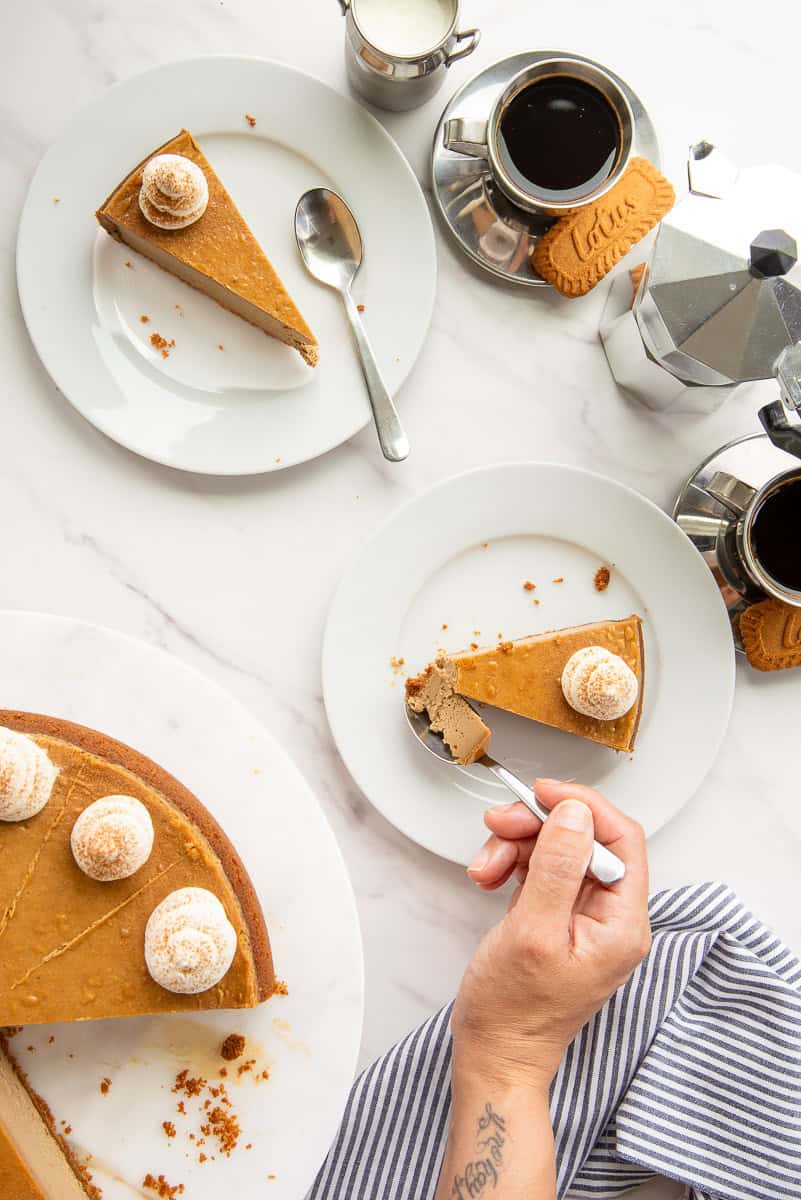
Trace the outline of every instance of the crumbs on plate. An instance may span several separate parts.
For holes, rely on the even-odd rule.
[[[560,576],[553,579],[552,582],[555,584],[561,584],[565,582],[565,578]]]
[[[594,584],[596,591],[601,592],[605,591],[609,585],[610,581],[610,571],[608,567],[602,565],[596,572],[594,578]]]
[[[256,123],[256,118],[247,112],[245,115],[245,119],[251,128],[255,127]]]
[[[173,1200],[184,1193],[184,1184],[170,1185],[163,1174],[156,1176],[148,1172],[145,1177],[142,1184],[143,1187],[154,1192],[163,1200]]]
[[[111,1079],[105,1076],[100,1083],[100,1091],[103,1095],[107,1095],[109,1093],[112,1083]]]
[[[394,674],[396,675],[400,673],[405,665],[405,658],[401,657],[397,657],[393,655],[390,661],[390,666]]]
[[[158,333],[155,332],[150,335],[150,342],[153,347],[161,352],[162,358],[167,359],[171,349],[175,347],[175,339],[168,340]]]
[[[526,580],[523,584],[523,588],[526,592],[530,592],[536,589],[537,585],[530,581],[531,580]]]

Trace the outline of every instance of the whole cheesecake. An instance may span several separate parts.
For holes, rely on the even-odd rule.
[[[163,1013],[252,1007],[269,998],[276,986],[268,933],[258,897],[235,847],[201,802],[176,779],[143,755],[99,732],[57,718],[0,709],[0,726],[27,735],[43,750],[58,771],[48,803],[35,815],[24,820],[0,821],[0,1026],[91,1020]],[[186,888],[201,889],[214,906],[218,900],[236,937],[229,969],[214,985],[189,995],[166,989],[150,975],[145,955],[145,931],[154,909],[174,893]],[[145,807],[153,826],[152,851],[144,864],[129,877],[101,883],[78,867],[70,841],[77,818],[94,802],[109,796],[131,798]]]

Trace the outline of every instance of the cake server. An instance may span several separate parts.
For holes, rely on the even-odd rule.
[[[340,293],[353,331],[382,453],[388,461],[400,462],[408,456],[410,447],[392,399],[383,380],[356,304],[351,293],[351,286],[362,262],[362,241],[356,220],[344,200],[337,193],[325,188],[315,188],[306,192],[298,202],[295,215],[295,233],[298,246],[306,267],[313,276]]]
[[[487,769],[498,779],[543,822],[549,817],[549,811],[538,799],[534,791],[508,769],[487,754],[476,761]],[[452,766],[458,766],[442,737],[431,729],[427,714],[415,713],[404,703],[404,709],[409,726],[419,742],[429,753]],[[596,840],[587,872],[604,885],[610,885],[623,879],[625,875],[625,865],[621,859]]]

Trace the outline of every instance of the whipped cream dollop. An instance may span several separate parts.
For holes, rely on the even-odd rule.
[[[600,646],[589,646],[575,652],[565,665],[561,680],[562,690],[566,701],[574,710],[586,716],[605,721],[613,721],[627,713],[637,700],[639,685],[635,674],[621,657]]]
[[[152,224],[160,228],[171,230],[184,228],[196,222],[205,212],[209,197],[208,184],[202,169],[185,155],[163,154],[154,157],[144,167],[139,197],[140,208],[145,218]]]
[[[237,936],[220,901],[213,893],[201,888],[187,887],[170,893],[151,914],[145,930],[145,957],[148,970],[155,982],[168,991],[181,994],[197,994],[215,986],[226,974],[233,960],[237,945]]]
[[[78,867],[90,878],[102,882],[122,880],[132,875],[146,863],[151,854],[154,837],[152,821],[147,808],[137,799],[124,795],[112,795],[94,801],[81,812],[71,830],[71,849]]]
[[[12,822],[25,820],[34,816],[44,808],[50,798],[58,771],[44,750],[30,736],[0,726],[0,821]]]

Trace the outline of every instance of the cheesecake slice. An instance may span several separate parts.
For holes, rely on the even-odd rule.
[[[454,759],[464,766],[479,760],[488,750],[491,737],[490,730],[467,701],[454,691],[456,668],[446,660],[441,659],[429,665],[421,675],[406,681],[406,697],[409,708],[416,713],[427,712],[432,732],[441,734]]]
[[[499,708],[540,723],[588,739],[618,751],[630,752],[634,748],[642,711],[645,669],[642,624],[637,614],[621,620],[607,620],[500,643],[496,646],[442,656],[424,674],[407,682],[407,703],[418,712],[424,708],[433,716],[427,700],[433,697],[436,720],[440,711],[448,711],[446,695]],[[561,680],[567,663],[578,652],[597,647],[622,661],[636,679],[635,695],[628,710],[612,719],[600,719],[573,708],[566,699]],[[488,752],[488,740],[481,741],[476,732],[476,746],[481,745],[481,753]],[[459,761],[474,761],[468,757]]]
[[[48,800],[34,816],[0,820],[0,1026],[253,1007],[269,997],[276,987],[267,929],[256,892],[232,843],[200,801],[171,775],[136,751],[100,733],[64,720],[0,709],[0,726],[31,739],[58,771]],[[203,990],[181,992],[156,979],[146,955],[146,930],[156,909],[186,892],[214,910],[223,926],[228,956],[211,984],[202,983]],[[72,836],[77,820],[92,803],[106,797],[122,797],[146,810],[152,824],[152,847],[145,861],[129,876],[101,883],[78,866]],[[176,941],[165,938],[163,952],[185,954],[184,932],[179,928]],[[195,917],[197,936],[205,939],[209,925]],[[9,775],[0,770],[0,798]]]
[[[96,214],[99,223],[110,235],[276,339],[296,349],[310,366],[316,366],[320,355],[317,340],[202,150],[187,130],[183,130],[140,162],[103,202]],[[145,217],[139,203],[144,167],[158,155],[181,155],[201,169],[208,187],[208,202],[204,212],[188,226],[173,228],[160,228]]]
[[[0,1197],[6,1200],[98,1200],[101,1193],[92,1184],[88,1174],[72,1153],[64,1139],[58,1135],[52,1116],[45,1102],[30,1088],[23,1072],[18,1068],[5,1039],[0,1036]]]

